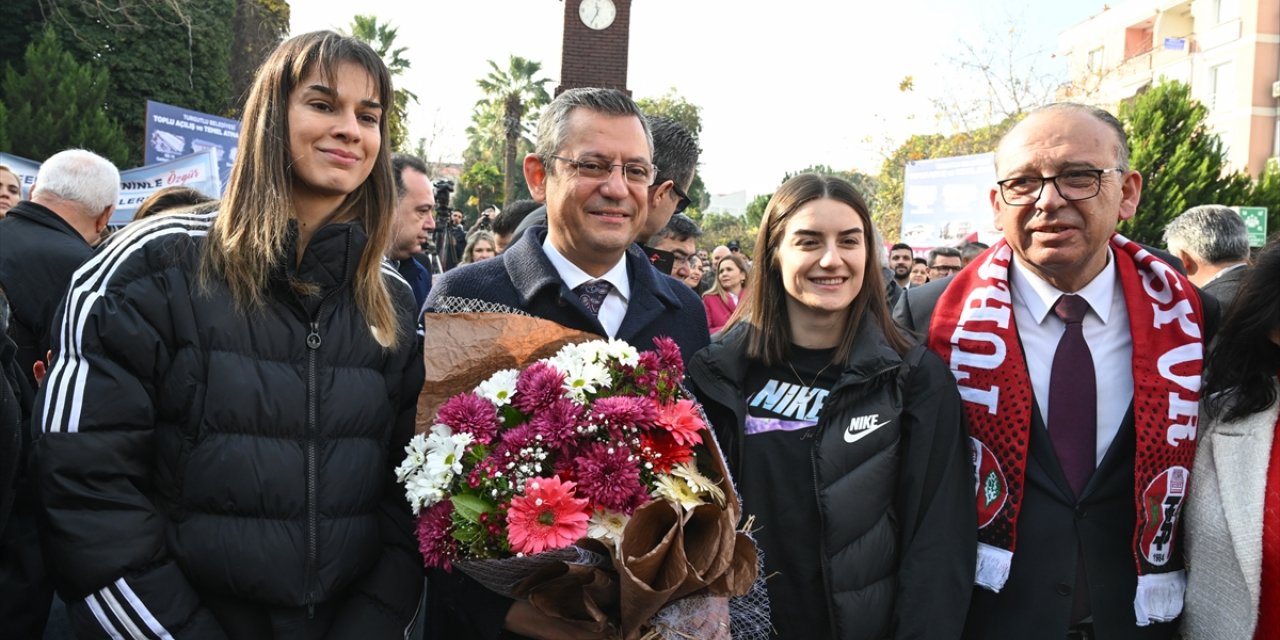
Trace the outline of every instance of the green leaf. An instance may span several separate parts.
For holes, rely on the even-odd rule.
[[[478,496],[467,494],[459,494],[449,498],[455,507],[455,513],[461,516],[467,521],[472,522],[479,523],[480,515],[492,512],[495,508],[493,504]]]

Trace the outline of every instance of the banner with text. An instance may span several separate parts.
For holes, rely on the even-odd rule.
[[[901,240],[913,247],[956,246],[973,239],[991,244],[1002,235],[994,226],[994,218],[989,201],[989,193],[996,179],[993,153],[970,155],[909,162],[905,168]]]
[[[236,157],[240,122],[175,106],[148,100],[146,110],[146,147],[145,163],[149,165],[208,150],[214,152],[219,171],[221,184],[225,185],[229,180],[231,167]]]

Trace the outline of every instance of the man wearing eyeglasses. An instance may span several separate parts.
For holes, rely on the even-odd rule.
[[[651,347],[653,337],[668,336],[677,342],[686,361],[710,342],[704,308],[698,295],[681,282],[657,272],[634,241],[650,226],[652,188],[665,169],[653,163],[653,144],[647,120],[631,98],[616,90],[588,88],[566,90],[545,109],[539,121],[537,147],[524,161],[524,174],[534,198],[546,202],[547,227],[532,227],[497,258],[463,266],[440,277],[427,301],[428,311],[446,313],[505,307],[572,328],[627,341],[639,348]],[[432,611],[426,616],[434,638],[496,638],[505,630],[523,637],[580,639],[608,637],[541,614],[531,605],[498,596],[455,572],[455,576],[431,575]]]
[[[937,280],[959,272],[962,267],[962,257],[960,251],[952,247],[936,247],[928,253],[929,280]]]
[[[927,336],[928,346],[948,362],[960,390],[974,445],[978,536],[978,569],[964,638],[1168,639],[1173,636],[1185,586],[1178,519],[1194,455],[1201,356],[1218,308],[1154,252],[1116,234],[1117,223],[1136,215],[1143,177],[1128,168],[1128,146],[1123,127],[1109,112],[1066,102],[1034,110],[1002,139],[996,153],[997,179],[989,198],[1002,239],[975,264],[951,277],[906,291],[895,310],[895,321]]]

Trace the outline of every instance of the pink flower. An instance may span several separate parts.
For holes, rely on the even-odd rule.
[[[419,517],[417,527],[417,535],[421,554],[427,567],[441,568],[450,572],[452,568],[451,561],[457,555],[457,541],[451,534],[453,503],[447,499],[437,503],[422,513]]]
[[[584,410],[582,406],[567,398],[561,398],[554,401],[549,405],[534,415],[529,424],[534,434],[542,437],[542,441],[551,447],[558,448],[568,445],[577,437],[577,430],[581,423]]]
[[[454,432],[471,434],[478,442],[489,444],[497,433],[500,426],[495,405],[486,399],[474,393],[456,395],[447,400],[438,411],[436,421],[452,428]]]
[[[596,442],[584,448],[574,462],[574,469],[580,493],[588,498],[594,506],[629,515],[649,499],[640,479],[639,465],[641,460],[635,457],[627,447],[601,442]]]
[[[542,362],[536,362],[524,370],[517,379],[516,390],[513,402],[517,409],[526,414],[530,414],[549,405],[564,395],[562,387],[565,379],[564,374],[549,364]]]
[[[705,428],[705,424],[698,413],[696,405],[690,400],[684,399],[661,407],[659,411],[658,423],[669,432],[677,443],[683,445],[696,445],[702,442],[700,431]]]
[[[574,497],[575,484],[571,482],[562,482],[556,477],[544,478],[531,478],[526,483],[523,495],[513,497],[507,514],[508,524],[508,537],[512,550],[518,553],[533,554],[568,546],[585,535],[589,517],[587,512],[588,500]]]
[[[596,399],[592,406],[596,422],[606,427],[615,438],[621,437],[621,430],[647,430],[655,426],[657,411],[653,403],[647,399],[631,396],[614,396]]]
[[[657,353],[658,359],[662,368],[670,372],[673,378],[678,379],[682,379],[684,372],[684,365],[679,348],[674,340],[665,336],[654,337],[653,342],[657,348]]]

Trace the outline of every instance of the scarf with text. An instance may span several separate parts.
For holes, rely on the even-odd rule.
[[[1174,539],[1194,457],[1203,353],[1201,302],[1187,279],[1136,243],[1115,233],[1110,241],[1129,318],[1132,350],[1136,447],[1134,487],[1136,520],[1132,543],[1139,581],[1134,606],[1139,626],[1173,619],[1181,612],[1185,574],[1173,560]],[[1003,239],[958,274],[939,299],[930,323],[928,346],[948,363],[958,385],[971,431],[979,531],[977,585],[998,592],[1006,582],[1016,546],[1017,521],[1022,502],[1034,398],[1031,381],[1015,326],[1009,278],[1013,250]]]

